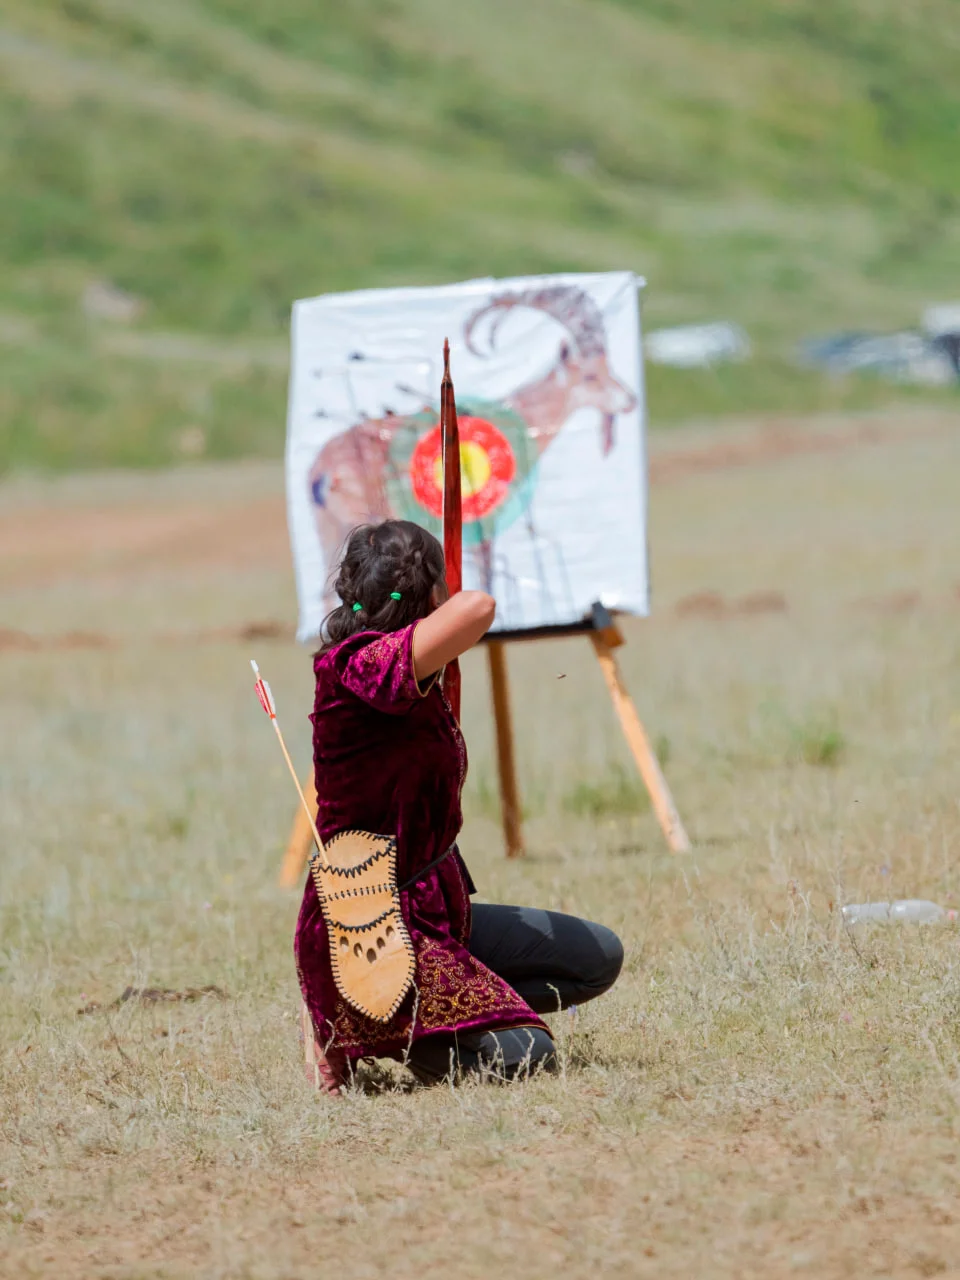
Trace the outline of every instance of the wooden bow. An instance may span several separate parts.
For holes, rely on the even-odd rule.
[[[450,596],[462,590],[462,503],[460,442],[454,391],[449,368],[449,342],[444,340],[444,368],[441,386],[440,414],[443,484],[442,516],[446,582]],[[306,796],[303,809],[297,812],[281,871],[280,883],[288,887],[296,885],[315,839],[310,819],[317,809],[315,781],[312,771],[304,786]],[[446,665],[443,681],[444,694],[456,719],[460,720],[461,682],[459,663],[454,661]]]
[[[449,342],[445,339],[443,348],[444,368],[441,386],[440,415],[443,480],[443,539],[446,582],[449,594],[454,595],[462,589],[462,503],[460,443],[455,399],[449,364]],[[444,693],[456,720],[460,720],[461,680],[459,661],[447,663],[443,683]]]

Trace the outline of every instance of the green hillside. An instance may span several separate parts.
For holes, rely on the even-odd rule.
[[[648,277],[647,325],[726,317],[744,324],[758,348],[753,363],[709,374],[653,373],[650,403],[655,424],[706,413],[864,404],[907,394],[870,383],[836,383],[794,370],[788,360],[798,338],[827,328],[912,325],[924,303],[960,296],[960,3],[946,0],[457,0],[5,0],[0,23],[0,467],[163,463],[202,449],[212,456],[276,453],[283,436],[285,332],[291,299],[334,289],[562,269],[630,268]],[[86,316],[80,301],[94,281],[107,281],[145,300],[143,315],[128,325]]]

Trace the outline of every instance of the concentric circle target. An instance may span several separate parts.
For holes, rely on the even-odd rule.
[[[518,415],[498,404],[464,402],[458,418],[460,441],[464,541],[470,546],[503,533],[529,503],[537,458],[526,425]],[[439,422],[433,413],[425,412],[405,419],[393,437],[385,482],[390,505],[396,514],[421,524],[439,536],[443,505],[442,441]]]
[[[463,516],[464,523],[486,518],[503,503],[516,472],[516,462],[510,443],[501,431],[485,418],[466,415],[459,418],[460,451]],[[414,497],[434,517],[442,516],[443,492],[443,471],[441,431],[439,423],[416,443],[409,465],[409,473]]]

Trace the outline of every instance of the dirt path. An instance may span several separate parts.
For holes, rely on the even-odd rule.
[[[842,453],[874,445],[921,438],[960,428],[957,418],[942,414],[920,415],[905,419],[903,414],[842,420],[774,421],[760,423],[739,432],[724,433],[718,440],[716,428],[708,441],[695,438],[687,448],[676,447],[676,434],[652,439],[650,451],[650,480],[655,486],[695,475],[741,467],[780,463],[801,456]]]
[[[122,585],[172,573],[199,575],[254,568],[289,573],[290,559],[282,470],[279,464],[208,465],[168,473],[67,478],[0,485],[0,592],[33,591],[71,583]],[[831,455],[958,431],[958,418],[939,411],[851,418],[756,422],[739,428],[695,427],[652,436],[649,447],[651,484],[655,487],[676,485],[694,477],[739,468],[778,467],[800,456]],[[0,647],[22,647],[33,642],[22,633],[2,626],[12,620],[0,614]],[[772,598],[745,606],[745,612],[780,611],[783,602]],[[687,613],[723,613],[715,601],[693,601]],[[63,637],[71,646],[84,641],[75,635]]]
[[[146,507],[129,503],[100,507],[41,504],[0,517],[0,588],[30,584],[34,587],[71,579],[142,577],[156,571],[212,569],[285,563],[290,557],[283,498],[270,496],[225,502],[177,501]]]

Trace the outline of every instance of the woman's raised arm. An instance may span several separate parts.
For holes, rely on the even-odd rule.
[[[460,591],[417,624],[413,642],[414,677],[421,683],[477,643],[487,631],[494,620],[495,604],[494,598],[482,591]]]

